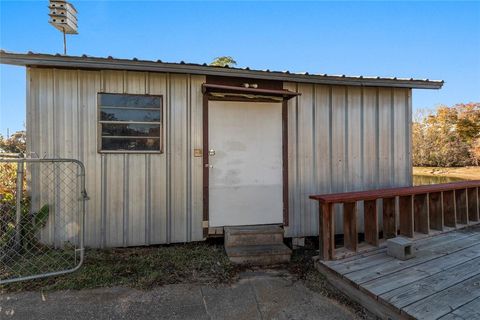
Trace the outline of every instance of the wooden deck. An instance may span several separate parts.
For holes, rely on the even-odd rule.
[[[465,229],[456,230],[425,238],[416,241],[417,247],[416,258],[404,261],[398,260],[387,255],[385,247],[380,247],[368,252],[339,260],[326,261],[318,260],[315,265],[324,274],[333,285],[383,319],[410,319],[414,318],[423,319],[480,319],[480,226],[476,225]]]

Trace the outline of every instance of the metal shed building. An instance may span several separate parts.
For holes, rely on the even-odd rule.
[[[85,245],[92,247],[113,247],[199,241],[229,225],[282,224],[287,237],[318,236],[318,209],[308,196],[314,194],[412,185],[411,139],[412,89],[440,89],[444,82],[428,80],[300,74],[178,63],[40,54],[20,54],[1,51],[0,63],[27,67],[27,150],[40,156],[75,158],[83,162],[86,169],[86,181],[90,199],[87,203],[85,226]]]

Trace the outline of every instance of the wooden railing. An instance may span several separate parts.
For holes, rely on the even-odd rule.
[[[412,238],[434,232],[440,232],[479,223],[480,199],[479,191],[480,187],[480,180],[472,180],[451,183],[364,191],[319,195],[313,195],[309,198],[319,202],[319,209],[320,257],[325,260],[337,259],[344,256],[374,247],[378,247],[383,240],[401,235]],[[334,210],[334,206],[343,208],[343,248],[335,248],[335,241],[334,214],[341,210]],[[357,216],[359,214],[360,202],[363,202],[363,238],[358,235]],[[382,206],[382,229],[379,228],[378,207]],[[363,240],[359,243],[359,237]]]

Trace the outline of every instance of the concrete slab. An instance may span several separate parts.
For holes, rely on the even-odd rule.
[[[239,283],[231,286],[224,286],[215,288],[209,287],[202,287],[207,311],[211,318],[212,319],[260,319],[260,312],[256,301],[254,295],[253,289],[249,283]]]
[[[168,285],[145,291],[121,287],[92,289],[77,291],[61,291],[45,293],[33,292],[0,295],[0,320],[13,319],[70,319],[74,320],[95,319],[244,319],[356,319],[355,315],[352,311],[330,299],[310,290],[300,281],[296,281],[286,272],[253,272],[243,274],[238,282],[232,285],[213,286],[203,286],[195,284],[186,284]]]

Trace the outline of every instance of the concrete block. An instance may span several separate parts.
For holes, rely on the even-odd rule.
[[[415,257],[415,253],[416,249],[414,243],[410,239],[403,237],[396,237],[387,240],[387,254],[391,256],[400,260],[406,260]]]

